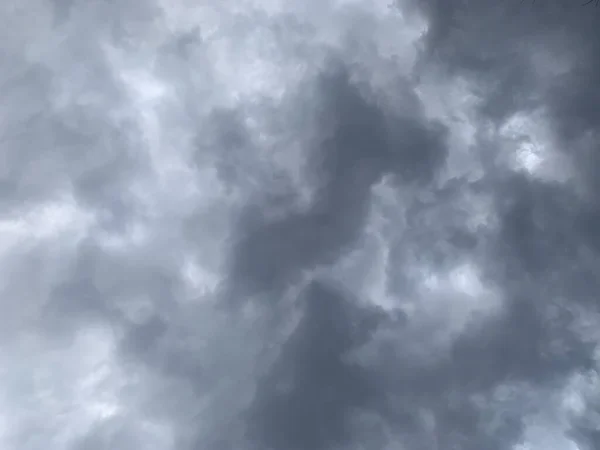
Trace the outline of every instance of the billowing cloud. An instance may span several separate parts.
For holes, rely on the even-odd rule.
[[[600,47],[595,8],[562,2],[362,1],[291,2],[260,0],[239,2],[34,0],[1,6],[0,197],[0,447],[8,449],[305,450],[371,449],[434,450],[449,448],[481,450],[594,449],[599,447],[600,233],[598,118]]]

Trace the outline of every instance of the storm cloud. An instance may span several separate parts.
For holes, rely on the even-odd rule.
[[[134,448],[164,450],[539,450],[594,450],[600,447],[600,181],[600,41],[600,9],[560,0],[530,2],[481,0],[311,1],[248,0],[243,2],[30,0],[5,2],[0,8],[0,301],[0,447],[9,450],[117,450]]]

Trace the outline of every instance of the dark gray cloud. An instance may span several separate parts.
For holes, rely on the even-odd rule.
[[[259,383],[255,401],[247,414],[250,425],[250,436],[255,436],[259,443],[269,448],[313,448],[318,449],[351,444],[348,416],[352,411],[366,409],[378,400],[377,384],[367,369],[344,359],[348,352],[368,339],[370,330],[378,323],[376,311],[363,311],[340,293],[319,281],[313,281],[301,294],[305,312],[299,324],[283,347],[272,369]]]
[[[600,54],[596,8],[555,0],[533,2],[381,1],[196,3],[184,1],[102,2],[35,0],[25,6],[13,1],[0,8],[0,143],[0,284],[3,312],[0,322],[0,447],[8,449],[181,449],[224,450],[443,449],[598,449],[600,240],[598,113]]]
[[[404,181],[429,181],[444,159],[445,150],[441,126],[426,124],[421,117],[388,117],[380,108],[370,103],[348,79],[347,69],[338,67],[318,80],[318,96],[325,104],[316,108],[324,123],[330,123],[331,129],[319,130],[323,137],[311,152],[309,166],[317,175],[313,178],[316,185],[315,201],[305,210],[287,215],[280,220],[250,225],[243,219],[240,223],[242,237],[232,254],[232,283],[241,284],[246,294],[287,285],[316,265],[331,264],[349,249],[364,226],[369,208],[370,187],[388,172],[397,175]]]

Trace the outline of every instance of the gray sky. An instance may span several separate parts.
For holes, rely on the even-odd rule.
[[[600,450],[600,86],[600,9],[568,1],[352,0],[3,0],[0,11],[0,448],[6,450]]]

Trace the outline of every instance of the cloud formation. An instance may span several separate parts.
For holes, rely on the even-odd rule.
[[[3,311],[0,323],[0,448],[20,450],[188,449],[193,450],[436,450],[450,448],[481,450],[594,449],[599,447],[600,231],[598,115],[600,56],[596,9],[556,0],[540,2],[431,0],[290,2],[263,0],[238,2],[33,0],[25,5],[11,0],[1,7],[0,287]]]

